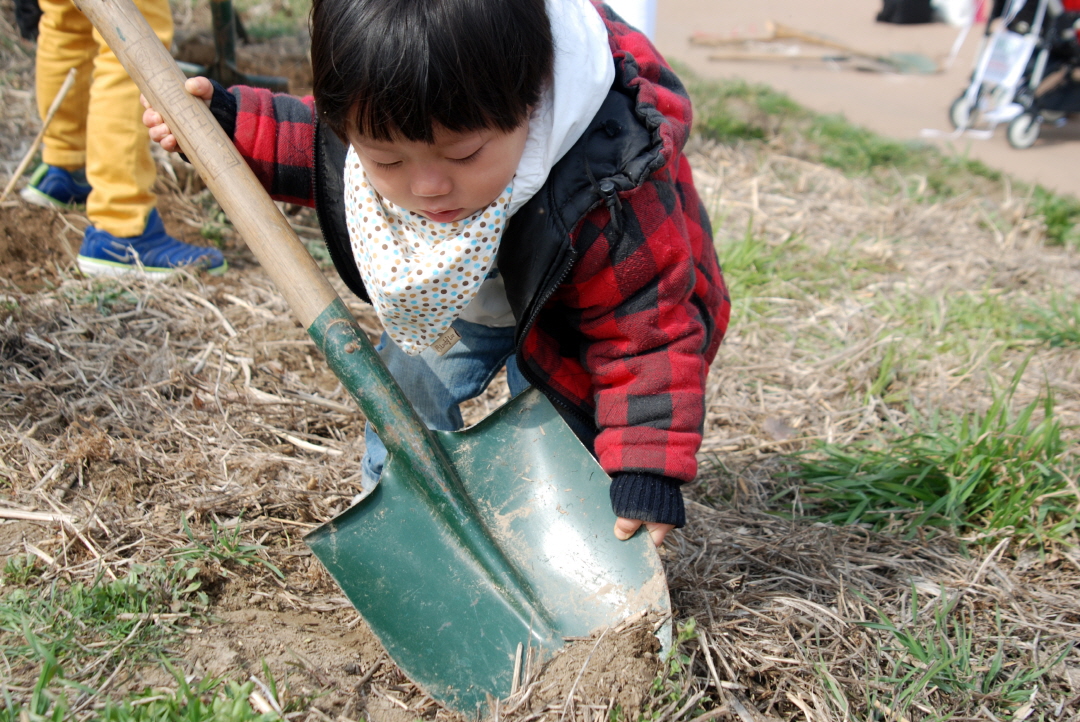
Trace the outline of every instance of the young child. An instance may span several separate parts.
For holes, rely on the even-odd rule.
[[[683,150],[692,111],[684,88],[647,39],[603,5],[575,0],[435,0],[314,0],[311,18],[314,98],[298,98],[245,87],[223,89],[202,78],[189,80],[187,90],[205,100],[274,198],[315,207],[333,263],[350,289],[373,304],[385,328],[379,352],[429,428],[452,430],[463,425],[457,404],[481,393],[504,363],[512,394],[532,383],[546,395],[609,474],[616,536],[625,540],[644,524],[658,546],[671,528],[686,523],[680,485],[694,479],[703,425],[705,377],[726,329],[730,305],[711,238],[710,221],[698,198]],[[366,484],[375,484],[387,451],[369,428],[363,470]],[[155,110],[148,108],[143,121],[165,150],[177,150],[176,140]]]

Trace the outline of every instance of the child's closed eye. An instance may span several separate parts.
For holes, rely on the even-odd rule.
[[[467,164],[477,159],[483,149],[484,146],[482,146],[474,152],[467,156],[460,158],[453,158],[447,159],[452,162],[462,164]]]
[[[390,163],[383,163],[373,160],[372,161],[375,166],[381,169],[390,169],[401,165],[401,161],[398,161]]]

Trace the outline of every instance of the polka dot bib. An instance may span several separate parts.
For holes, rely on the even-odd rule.
[[[398,207],[378,194],[368,181],[355,151],[351,147],[346,158],[345,195],[347,222],[353,254],[377,313],[388,334],[408,355],[416,355],[436,343],[475,296],[493,266],[507,217],[512,191],[510,186],[492,203],[469,218],[449,223],[434,222],[423,216]]]

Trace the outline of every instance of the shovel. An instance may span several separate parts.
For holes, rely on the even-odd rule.
[[[488,696],[507,697],[515,688],[523,651],[549,655],[563,646],[564,638],[586,636],[643,611],[670,612],[664,570],[646,532],[623,543],[615,539],[608,493],[609,479],[540,392],[526,391],[476,426],[460,432],[431,432],[424,426],[357,324],[203,102],[183,90],[184,76],[130,0],[77,0],[76,5],[94,24],[155,109],[161,113],[203,179],[390,451],[381,481],[370,496],[305,538],[401,669],[430,696],[456,710],[474,715]],[[657,631],[664,649],[670,647],[670,623]]]

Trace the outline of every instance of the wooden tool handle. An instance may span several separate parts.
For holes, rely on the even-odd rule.
[[[872,55],[845,44],[830,40],[826,38],[777,23],[770,21],[766,25],[768,34],[775,39],[793,39],[840,51],[846,54],[864,57],[876,57]]]
[[[75,81],[77,73],[76,68],[71,68],[68,73],[61,87],[52,102],[43,121],[39,131],[0,195],[0,204],[6,198],[33,158],[52,120]]]
[[[90,19],[154,109],[160,113],[190,160],[305,328],[337,298],[337,294],[203,101],[186,92],[184,75],[131,0],[75,0],[76,6]]]

